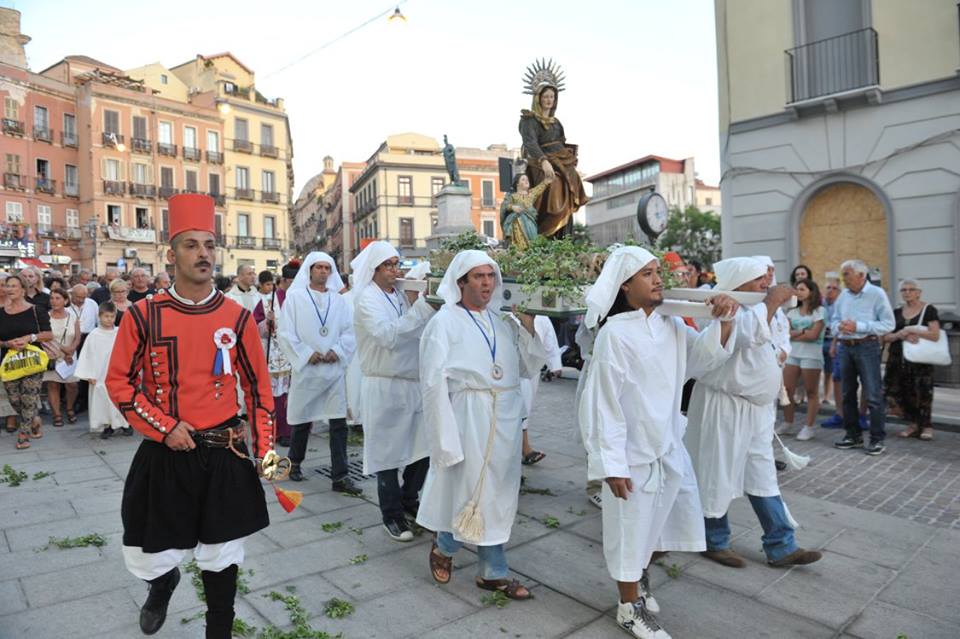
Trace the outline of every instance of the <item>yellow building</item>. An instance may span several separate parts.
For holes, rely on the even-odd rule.
[[[201,56],[169,69],[186,87],[192,103],[217,106],[224,122],[226,183],[226,216],[218,230],[223,248],[218,260],[223,273],[235,273],[240,265],[251,265],[258,270],[279,268],[290,255],[291,232],[290,215],[293,178],[292,159],[293,151],[289,123],[281,98],[268,99],[255,89],[255,73],[228,52],[209,56]]]
[[[783,279],[798,262],[808,265],[821,283],[824,272],[837,271],[843,259],[860,258],[871,268],[871,278],[897,300],[897,279],[909,276],[922,280],[924,299],[942,311],[960,309],[960,133],[960,38],[956,0],[901,1],[897,0],[715,0],[723,209],[722,232],[724,256],[771,254]]]
[[[350,188],[356,203],[355,226],[361,250],[365,240],[376,239],[388,241],[404,251],[404,255],[421,256],[426,254],[426,238],[431,236],[436,209],[434,197],[448,180],[441,148],[435,138],[415,133],[405,133],[389,136],[368,160],[365,170]]]

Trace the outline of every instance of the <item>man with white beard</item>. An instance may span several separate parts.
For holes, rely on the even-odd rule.
[[[429,554],[432,577],[442,585],[450,581],[453,555],[467,542],[477,544],[479,573],[475,582],[478,588],[499,592],[513,600],[531,599],[532,593],[516,580],[509,580],[504,546],[509,539],[518,506],[522,436],[521,421],[525,410],[519,379],[537,375],[547,355],[535,333],[533,316],[517,312],[518,322],[500,314],[502,280],[498,265],[483,251],[468,250],[458,253],[446,271],[437,293],[446,303],[429,322],[420,340],[420,375],[431,462],[416,522],[438,534]]]
[[[403,293],[395,287],[399,272],[399,253],[386,241],[375,241],[368,245],[351,263],[354,288],[354,321],[363,387],[360,397],[360,412],[364,426],[364,474],[377,474],[378,496],[384,528],[393,541],[412,541],[414,537],[407,520],[415,521],[419,505],[419,495],[429,468],[429,452],[424,425],[419,375],[419,355],[420,337],[424,327],[436,311],[414,291]],[[403,485],[399,484],[399,474],[402,467]]]
[[[779,393],[781,377],[776,343],[771,328],[772,320],[781,307],[796,291],[785,285],[770,288],[767,265],[753,258],[739,257],[718,261],[714,266],[717,277],[717,291],[735,291],[764,293],[766,297],[761,303],[741,308],[736,317],[735,353],[722,367],[698,377],[688,410],[689,426],[684,440],[691,455],[698,480],[705,521],[707,549],[702,555],[728,567],[744,567],[746,561],[730,547],[730,530],[727,514],[731,500],[746,494],[764,530],[763,547],[770,565],[780,567],[813,563],[821,558],[821,553],[800,548],[796,545],[793,525],[780,494],[773,457],[774,401]]]
[[[686,421],[679,409],[684,381],[720,367],[732,354],[732,321],[714,322],[700,334],[677,317],[666,317],[653,311],[664,300],[660,261],[643,247],[619,247],[609,256],[600,275],[587,296],[586,328],[599,326],[578,409],[583,439],[588,455],[588,478],[603,479],[603,549],[607,567],[620,592],[616,623],[633,636],[643,639],[670,639],[653,615],[660,610],[650,591],[647,569],[654,551],[699,551],[705,549],[701,507],[692,467],[682,439]],[[729,297],[719,293],[709,300],[714,318],[730,318],[739,306]]]
[[[338,292],[344,286],[332,257],[322,252],[312,252],[305,259],[287,293],[279,320],[278,339],[291,365],[291,380],[288,395],[287,416],[292,432],[289,456],[292,464],[290,478],[296,482],[304,479],[301,469],[313,421],[328,420],[333,491],[357,496],[363,492],[348,478],[347,453],[346,396],[344,379],[346,370],[355,349],[352,311]]]

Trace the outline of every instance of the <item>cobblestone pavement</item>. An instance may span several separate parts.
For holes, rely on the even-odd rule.
[[[527,478],[507,554],[513,575],[529,586],[537,599],[496,608],[472,583],[477,559],[469,548],[457,555],[452,583],[441,587],[431,580],[428,567],[429,534],[403,545],[389,540],[382,530],[374,480],[363,479],[364,500],[331,493],[329,480],[312,471],[310,480],[290,487],[305,491],[304,503],[292,514],[285,514],[269,496],[270,526],[247,540],[244,567],[245,590],[237,599],[238,617],[256,628],[292,629],[290,612],[270,595],[297,595],[310,627],[349,639],[452,639],[481,637],[599,639],[627,637],[613,622],[617,593],[603,562],[600,513],[584,499],[584,456],[572,415],[574,381],[565,379],[543,384],[529,428],[533,445],[548,454],[541,463],[523,470]],[[765,566],[758,523],[746,500],[735,500],[730,512],[734,548],[749,560],[746,569],[730,570],[690,553],[672,553],[651,570],[652,586],[662,609],[660,620],[675,639],[771,638],[948,639],[960,638],[960,534],[955,525],[958,436],[938,431],[934,443],[891,439],[888,455],[877,458],[832,449],[827,432],[795,448],[814,457],[807,470],[782,475],[785,498],[801,526],[798,542],[825,552],[822,562],[784,571]],[[0,465],[27,474],[21,486],[0,485],[0,639],[134,639],[141,636],[136,619],[147,589],[122,566],[119,510],[123,479],[140,438],[116,437],[106,442],[89,436],[82,422],[59,429],[49,428],[29,451],[13,451],[13,436],[0,433]],[[174,594],[168,619],[158,638],[195,639],[204,635],[201,603],[186,577]],[[62,549],[47,546],[49,539],[95,534],[103,535],[106,546]],[[327,439],[319,432],[311,438],[306,466],[311,471],[328,464]],[[351,603],[354,612],[333,620],[323,613],[332,597]],[[359,446],[351,445],[352,462],[359,458]]]

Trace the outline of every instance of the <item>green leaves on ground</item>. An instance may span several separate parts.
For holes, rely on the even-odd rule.
[[[321,529],[325,532],[332,533],[342,528],[343,523],[339,521],[334,522],[329,522],[321,524]]]
[[[331,635],[324,631],[313,629],[308,622],[308,616],[299,599],[293,592],[294,587],[287,587],[289,593],[285,595],[276,591],[263,595],[273,601],[282,602],[289,615],[290,621],[294,628],[289,631],[284,631],[272,626],[266,628],[260,632],[257,639],[338,639],[342,637],[341,633]]]
[[[682,573],[682,569],[677,563],[673,563],[668,566],[661,560],[657,560],[655,564],[663,568],[668,576],[673,579],[678,579]]]
[[[350,559],[349,563],[353,565],[362,564],[368,560],[368,555],[364,554],[359,554]]]
[[[106,538],[98,532],[77,537],[70,537],[60,538],[50,537],[47,545],[39,550],[45,550],[51,547],[56,547],[60,549],[66,549],[92,546],[99,548],[105,546],[107,542]]]
[[[16,487],[27,481],[29,477],[28,473],[23,471],[18,471],[8,464],[5,464],[0,473],[0,483],[7,483],[12,487]],[[34,482],[53,475],[54,473],[43,471],[38,471],[31,477]]]
[[[542,521],[542,522],[546,527],[555,529],[560,527],[560,521],[555,517],[550,515],[546,515]]]
[[[354,612],[354,605],[338,598],[331,598],[326,604],[324,611],[325,615],[329,618],[334,619],[342,618],[348,616]]]
[[[481,603],[486,606],[490,606],[493,605],[501,609],[511,602],[508,596],[504,593],[500,591],[495,591],[481,597]]]

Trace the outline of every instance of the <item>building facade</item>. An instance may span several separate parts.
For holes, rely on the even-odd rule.
[[[898,278],[913,277],[922,280],[925,300],[955,313],[960,295],[960,152],[960,39],[957,3],[953,0],[932,0],[920,4],[883,0],[838,3],[831,0],[716,0],[720,137],[724,214],[722,218],[724,256],[771,254],[782,279],[796,263],[809,264],[817,280],[849,258],[862,258],[896,303]]]
[[[645,237],[637,221],[637,204],[645,193],[656,191],[663,196],[669,207],[682,209],[698,203],[698,188],[693,157],[677,160],[655,155],[648,155],[633,161],[601,172],[585,179],[593,186],[591,199],[584,208],[586,225],[594,242],[603,246],[630,238],[639,239]]]
[[[241,265],[251,265],[257,270],[277,270],[290,257],[293,174],[292,162],[293,148],[289,124],[282,98],[268,99],[256,89],[254,72],[228,52],[209,56],[201,56],[169,69],[188,89],[193,104],[217,109],[223,121],[226,211],[221,230],[225,244],[221,264],[224,273],[235,273]]]

